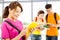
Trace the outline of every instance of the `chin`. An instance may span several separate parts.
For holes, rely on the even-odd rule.
[[[13,18],[16,20],[17,20],[17,18]]]

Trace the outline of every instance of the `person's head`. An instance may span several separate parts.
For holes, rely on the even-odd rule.
[[[17,19],[20,14],[23,10],[23,9],[20,3],[16,1],[13,2],[12,2],[7,6],[5,8],[3,14],[3,18],[6,18],[10,16],[11,18],[16,19]]]
[[[46,4],[45,6],[47,13],[50,13],[52,10],[52,5],[50,4]]]
[[[42,10],[40,10],[37,15],[37,16],[39,19],[43,19],[44,15],[44,11]]]

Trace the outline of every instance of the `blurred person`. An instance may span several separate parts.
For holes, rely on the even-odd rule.
[[[52,25],[48,26],[49,30],[47,28],[46,36],[46,40],[58,40],[58,27],[55,25],[57,25],[59,20],[60,20],[60,16],[56,13],[52,11],[52,5],[50,4],[46,4],[45,6],[47,13],[47,15],[45,17],[46,23],[50,23]]]
[[[40,28],[40,24],[43,23],[44,23],[43,16],[44,18],[44,11],[43,10],[39,10],[38,15],[37,13],[37,17],[35,17],[35,19],[32,23],[28,25],[28,30],[26,36],[27,38],[31,33],[31,40],[41,40],[41,30],[43,30],[43,28]]]

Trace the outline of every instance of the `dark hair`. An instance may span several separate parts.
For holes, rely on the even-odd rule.
[[[52,8],[52,5],[50,4],[46,4],[45,7],[47,9]]]
[[[21,9],[21,13],[23,10],[23,9],[20,3],[16,1],[12,2],[11,2],[8,7],[7,5],[4,10],[4,12],[2,16],[3,18],[7,18],[9,14],[9,7],[12,11],[12,9],[16,9],[18,5]]]
[[[37,15],[38,17],[40,14],[44,14],[44,11],[42,10],[40,10]]]

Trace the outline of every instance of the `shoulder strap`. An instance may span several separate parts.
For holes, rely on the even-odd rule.
[[[49,22],[47,21],[48,15],[48,13],[46,16],[46,22]]]
[[[22,32],[17,28],[15,27],[17,26],[15,26],[10,22],[6,20],[4,21],[7,22],[11,27],[15,28],[18,32],[18,33]]]
[[[56,22],[57,25],[56,13],[54,13],[54,18]]]
[[[42,21],[43,22],[44,22],[43,18]]]
[[[56,22],[57,25],[56,13],[54,13],[54,18]],[[48,22],[47,19],[48,17],[48,13],[46,16],[46,22]]]
[[[57,25],[56,13],[54,13],[54,17]],[[58,27],[58,31],[60,28],[60,27]]]
[[[35,22],[37,22],[37,17],[35,17]]]

